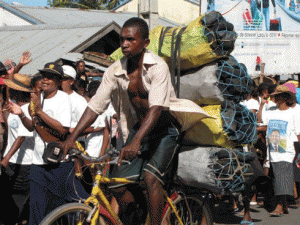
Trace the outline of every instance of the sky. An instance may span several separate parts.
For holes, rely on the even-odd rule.
[[[9,4],[15,2],[21,3],[22,4],[26,6],[47,6],[47,0],[1,0],[4,2]]]

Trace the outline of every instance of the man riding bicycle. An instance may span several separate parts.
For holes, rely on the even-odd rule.
[[[130,160],[131,164],[114,166],[111,177],[123,177],[133,181],[144,181],[146,185],[146,198],[151,224],[161,224],[163,209],[165,199],[162,187],[166,182],[169,172],[172,168],[172,162],[178,146],[178,137],[181,131],[208,115],[197,105],[187,100],[176,99],[171,80],[169,69],[166,63],[158,56],[145,48],[150,44],[148,26],[146,22],[139,18],[131,18],[124,23],[120,36],[120,44],[124,57],[110,66],[105,73],[101,85],[90,102],[74,131],[62,145],[65,156],[83,130],[93,123],[99,114],[103,113],[111,101],[117,113],[121,129],[120,132],[126,145],[121,150],[119,162],[123,159]],[[129,203],[134,201],[134,196],[124,187],[111,187],[120,207],[120,212],[124,211]],[[190,115],[189,120],[183,120]]]

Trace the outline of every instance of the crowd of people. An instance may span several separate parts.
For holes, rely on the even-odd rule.
[[[173,162],[177,152],[181,132],[190,127],[203,118],[209,117],[201,107],[191,101],[176,98],[167,64],[158,56],[146,49],[150,41],[148,26],[144,20],[137,18],[131,18],[121,27],[120,44],[125,57],[111,65],[104,74],[86,71],[84,61],[79,61],[74,65],[63,65],[52,62],[46,63],[36,76],[28,76],[20,73],[21,68],[31,62],[30,52],[24,52],[18,65],[8,59],[4,64],[0,62],[1,87],[0,98],[0,141],[2,145],[1,160],[1,196],[5,203],[0,213],[1,224],[17,224],[25,221],[33,225],[39,224],[47,214],[57,207],[66,203],[86,198],[91,187],[75,176],[74,167],[75,162],[66,160],[68,152],[74,146],[76,141],[82,145],[89,156],[100,157],[112,145],[120,148],[119,165],[111,168],[111,177],[123,177],[133,181],[145,181],[145,197],[150,217],[151,224],[161,224],[164,202],[163,188],[168,184],[175,166]],[[270,212],[270,216],[281,216],[288,213],[288,203],[292,199],[296,204],[300,204],[299,185],[300,179],[298,154],[300,135],[300,117],[296,94],[298,89],[292,81],[281,84],[260,83],[242,104],[258,116],[258,140],[246,149],[257,154],[266,176],[270,178],[264,185],[251,185],[244,194],[244,214],[242,224],[253,224],[250,214],[250,205],[257,204],[271,205],[271,201],[275,195],[276,205]],[[135,202],[135,195],[129,187],[117,186],[109,186],[118,207],[118,212],[125,215]],[[53,143],[60,143],[59,152],[55,155],[62,154],[61,161],[55,161],[47,148]],[[128,217],[122,216],[124,224],[132,224]],[[89,81],[89,77],[103,77],[100,81]],[[131,164],[121,165],[121,159],[131,160]],[[186,120],[188,113],[193,113],[193,119]],[[264,201],[256,202],[261,193]],[[270,186],[275,193],[270,194]]]
[[[46,164],[43,158],[45,148],[50,143],[64,140],[64,136],[72,132],[80,119],[89,101],[95,94],[101,83],[100,79],[88,81],[88,77],[102,77],[102,73],[86,72],[84,61],[80,61],[73,65],[60,65],[56,63],[47,63],[37,76],[29,76],[19,73],[20,69],[31,61],[30,52],[24,52],[18,65],[8,59],[4,64],[0,62],[1,80],[1,141],[2,146],[1,157],[2,174],[1,179],[1,196],[5,203],[4,207],[1,211],[0,219],[3,224],[16,224],[24,220],[32,224],[38,224],[54,207],[76,199],[87,197],[88,189],[78,182],[78,193],[74,192],[72,175],[74,166],[72,162],[56,164]],[[108,108],[78,139],[89,155],[99,157],[110,144],[109,139],[116,135],[116,113],[110,104]],[[54,179],[58,181],[55,185],[49,183]],[[112,128],[114,132],[108,132]]]

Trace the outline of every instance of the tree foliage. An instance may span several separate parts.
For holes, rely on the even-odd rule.
[[[122,0],[48,0],[48,4],[52,7],[56,7],[73,8],[91,9],[104,10],[109,10],[114,8],[124,1]]]

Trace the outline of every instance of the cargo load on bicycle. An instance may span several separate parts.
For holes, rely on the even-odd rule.
[[[172,77],[172,82],[177,92],[177,96],[181,98],[190,100],[201,106],[211,118],[207,118],[203,119],[185,131],[185,135],[183,141],[183,145],[194,145],[187,151],[180,152],[180,158],[179,176],[183,171],[187,172],[193,166],[182,164],[185,160],[189,163],[193,163],[196,171],[198,171],[198,176],[201,165],[195,160],[199,157],[190,157],[196,150],[200,152],[207,148],[217,152],[221,150],[228,151],[229,165],[223,165],[227,168],[230,164],[235,169],[227,171],[225,175],[226,169],[217,169],[210,163],[208,167],[213,167],[214,181],[214,185],[233,191],[241,190],[248,176],[252,175],[250,163],[236,161],[234,157],[236,154],[233,150],[240,146],[253,143],[256,139],[256,115],[243,106],[238,103],[245,100],[252,91],[254,82],[249,75],[247,69],[244,64],[238,62],[234,57],[230,55],[234,48],[235,41],[237,37],[232,24],[225,20],[223,16],[218,12],[212,11],[201,16],[192,22],[187,27],[179,28],[171,28],[159,26],[153,29],[150,33],[150,44],[148,48],[163,58],[168,64],[170,68]],[[119,48],[109,57],[113,60],[118,60],[124,56]],[[181,176],[185,179],[190,179],[195,176],[194,182],[198,183],[199,179],[209,183],[209,181],[196,176],[197,174],[186,176]],[[217,154],[209,154],[204,156],[204,160],[216,158]],[[218,183],[216,177],[223,178]],[[217,160],[213,161],[217,166]],[[193,158],[195,161],[188,159]],[[224,180],[225,176],[229,176]]]

